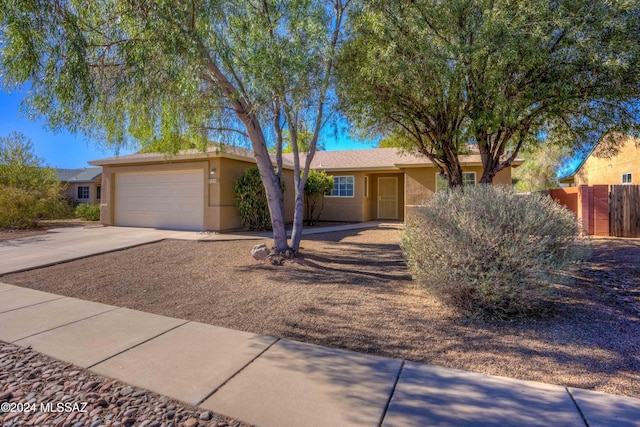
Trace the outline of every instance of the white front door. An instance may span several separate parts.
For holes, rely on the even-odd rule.
[[[378,177],[378,219],[398,219],[398,177]]]

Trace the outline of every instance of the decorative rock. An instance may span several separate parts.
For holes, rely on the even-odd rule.
[[[190,418],[186,420],[183,425],[185,427],[196,427],[199,423],[197,419],[195,418]]]
[[[98,419],[94,421],[90,426],[91,427],[96,427],[100,426],[103,422],[103,420],[102,419]]]
[[[259,261],[263,260],[269,256],[271,251],[269,250],[265,244],[257,244],[259,245],[255,245],[251,251],[251,254],[254,259]]]
[[[133,392],[133,390],[132,388],[127,386],[120,390],[120,395],[123,396],[127,396]]]
[[[207,411],[203,412],[202,412],[199,417],[200,420],[206,421],[210,420],[212,415],[211,412]]]

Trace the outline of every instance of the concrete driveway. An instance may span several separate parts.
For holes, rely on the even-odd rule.
[[[99,227],[62,228],[51,230],[46,234],[7,241],[0,241],[0,275],[44,266],[144,244],[160,241],[169,238],[187,240],[199,240],[210,236],[205,233],[125,227]]]

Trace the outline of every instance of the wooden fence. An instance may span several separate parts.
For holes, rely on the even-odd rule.
[[[610,188],[609,208],[610,214],[610,235],[621,237],[630,237],[635,238],[640,237],[640,185],[612,185]]]
[[[574,213],[583,224],[586,234],[600,236],[633,237],[640,237],[640,185],[598,185],[590,186],[580,185],[582,186],[549,190],[549,195],[555,200]]]

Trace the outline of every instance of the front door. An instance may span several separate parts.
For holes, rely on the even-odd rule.
[[[398,177],[378,177],[378,219],[398,219]]]

